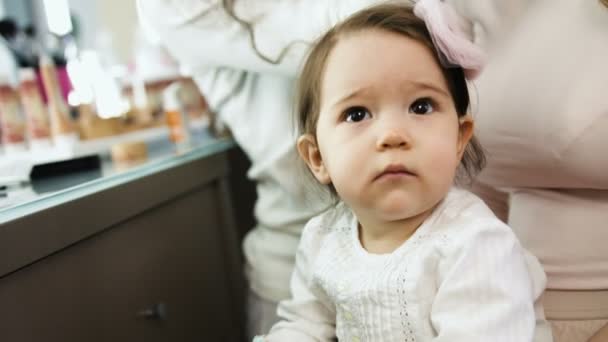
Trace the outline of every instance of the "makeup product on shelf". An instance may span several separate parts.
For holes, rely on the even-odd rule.
[[[4,149],[7,154],[21,152],[26,150],[26,128],[19,101],[19,98],[18,94],[7,79],[0,79],[0,120],[2,143]]]
[[[167,124],[169,128],[171,141],[172,141],[179,146],[188,146],[190,139],[190,135],[188,123],[188,119],[183,110],[179,96],[180,84],[176,82],[168,86],[163,92],[163,105]]]
[[[148,125],[152,124],[153,120],[152,112],[146,91],[144,80],[138,75],[134,74],[132,77],[132,96],[134,113],[135,123],[138,125]]]
[[[34,70],[30,68],[22,68],[19,73],[20,82],[19,89],[19,93],[23,110],[25,115],[27,126],[27,135],[29,139],[30,148],[33,149],[48,147],[51,145],[50,136],[50,122],[47,110],[44,105],[42,99],[36,80],[36,76]]]
[[[75,126],[69,115],[69,110],[61,94],[57,77],[55,65],[50,57],[43,54],[40,58],[40,71],[45,91],[47,95],[48,106],[48,110],[50,121],[51,134],[55,143],[73,142],[77,138]]]
[[[80,139],[83,141],[118,135],[122,133],[123,128],[122,119],[120,118],[113,118],[103,119],[98,116],[92,104],[85,103],[81,103],[78,107],[79,116],[78,120],[78,124]]]
[[[145,142],[137,141],[127,142],[116,144],[111,147],[111,158],[115,169],[120,170],[129,168],[147,161],[148,157],[148,150]]]

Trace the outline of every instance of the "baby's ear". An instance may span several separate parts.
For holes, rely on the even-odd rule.
[[[323,162],[322,157],[314,136],[310,134],[301,135],[297,142],[297,148],[300,156],[307,165],[317,180],[321,183],[326,185],[330,183],[330,178],[326,168]]]
[[[458,160],[460,161],[464,153],[469,142],[473,136],[474,130],[474,121],[470,115],[465,115],[459,119],[459,131],[457,151],[458,155]]]

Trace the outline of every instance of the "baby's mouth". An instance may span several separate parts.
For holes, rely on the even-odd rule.
[[[385,177],[407,177],[416,176],[416,174],[403,165],[401,164],[390,164],[381,172],[376,176],[374,180],[376,180]]]

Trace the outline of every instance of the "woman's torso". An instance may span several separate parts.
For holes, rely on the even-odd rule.
[[[475,84],[479,101],[476,115],[477,133],[488,155],[488,166],[479,176],[481,182],[506,190],[510,193],[509,222],[526,248],[539,257],[548,274],[548,287],[560,289],[587,289],[608,288],[608,251],[603,245],[608,236],[608,155],[605,150],[608,146],[608,9],[597,1],[587,0],[544,0],[530,6],[517,23],[501,40],[493,43],[487,68]]]

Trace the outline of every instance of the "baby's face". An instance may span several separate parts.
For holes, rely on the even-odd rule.
[[[444,197],[453,183],[454,176],[470,134],[461,134],[458,117],[446,82],[432,52],[422,43],[402,35],[380,30],[367,30],[342,37],[329,55],[322,81],[320,114],[316,133],[323,166],[322,171],[315,174],[320,181],[333,184],[341,198],[356,211],[383,220],[398,220],[428,213]]]

